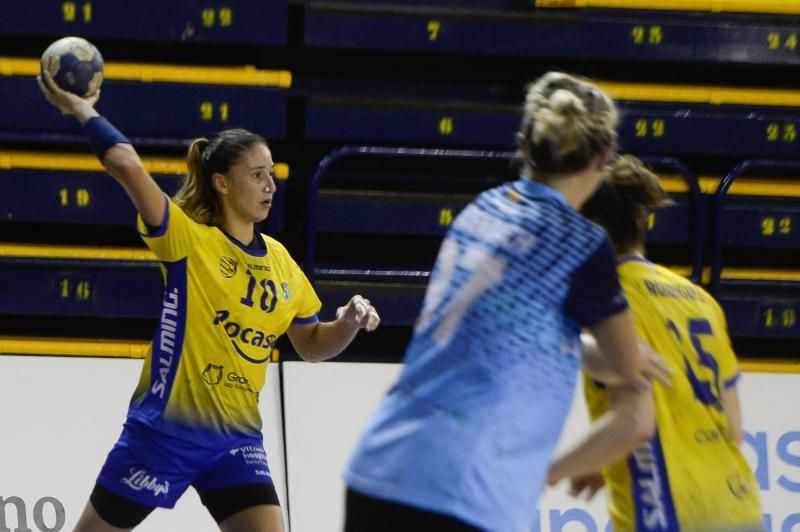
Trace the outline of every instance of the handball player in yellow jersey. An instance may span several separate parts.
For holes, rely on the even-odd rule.
[[[373,330],[379,323],[378,314],[365,298],[356,295],[338,312],[336,321],[322,323],[316,318],[321,304],[308,280],[280,243],[256,231],[254,225],[267,217],[275,190],[272,155],[264,139],[246,130],[225,130],[210,139],[197,139],[188,151],[188,174],[174,199],[168,198],[145,169],[129,141],[93,108],[98,96],[84,99],[59,89],[48,75],[38,81],[47,101],[78,119],[106,170],[122,185],[139,213],[138,228],[145,242],[161,263],[165,289],[158,325],[119,440],[110,453],[75,531],[84,532],[131,530],[156,507],[171,508],[189,485],[195,488],[222,531],[283,531],[282,515],[264,450],[257,396],[265,381],[266,368],[275,340],[286,331],[297,353],[307,361],[321,361],[336,356],[352,341],[359,329]]]
[[[762,531],[763,527],[757,483],[739,448],[743,435],[737,387],[739,368],[728,337],[725,317],[719,305],[706,291],[664,267],[651,263],[643,256],[647,211],[668,202],[667,197],[656,176],[634,157],[622,155],[609,166],[604,183],[582,209],[583,214],[606,229],[618,258],[618,273],[624,293],[634,315],[639,336],[661,354],[673,372],[672,385],[668,388],[655,382],[653,389],[656,418],[656,434],[625,460],[603,470],[602,481],[597,475],[572,479],[573,492],[589,489],[590,497],[605,481],[613,526],[616,531],[656,531],[717,532]],[[586,399],[593,419],[608,411],[616,390],[584,377]]]

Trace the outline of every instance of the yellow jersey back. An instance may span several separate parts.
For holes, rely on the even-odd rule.
[[[735,384],[739,376],[738,365],[729,340],[725,318],[720,306],[706,291],[668,269],[638,258],[621,262],[618,267],[620,281],[635,318],[638,335],[663,356],[674,372],[672,387],[653,385],[657,428],[655,435],[624,461],[608,468],[604,472],[612,522],[616,531],[660,531],[725,532],[763,529],[758,490],[754,477],[738,446],[729,436],[727,419],[721,404],[721,391]],[[596,419],[610,408],[608,396],[602,386],[584,377],[585,393],[592,418]]]

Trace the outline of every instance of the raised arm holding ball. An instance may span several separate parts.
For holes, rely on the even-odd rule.
[[[333,358],[348,346],[360,329],[374,330],[381,320],[367,299],[357,295],[341,308],[334,322],[320,322],[316,315],[322,305],[305,275],[279,242],[256,231],[255,224],[267,218],[275,191],[272,154],[264,138],[243,129],[224,130],[209,139],[199,138],[192,143],[187,156],[188,172],[175,198],[168,198],[148,173],[129,140],[94,109],[100,90],[85,98],[61,89],[43,63],[43,75],[37,80],[46,100],[64,112],[76,116],[106,170],[122,185],[138,211],[138,231],[161,263],[164,280],[163,301],[158,324],[120,437],[107,459],[75,531],[84,532],[131,530],[157,507],[171,508],[189,486],[194,487],[222,531],[283,531],[282,515],[264,449],[258,400],[275,340],[285,332],[302,359],[315,362]],[[234,373],[240,386],[217,386],[219,372]]]

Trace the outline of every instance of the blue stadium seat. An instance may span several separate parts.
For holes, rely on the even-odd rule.
[[[733,335],[748,337],[800,338],[800,324],[797,319],[800,314],[800,270],[761,270],[726,268],[723,272],[724,277],[719,283],[715,296],[725,311],[729,329]]]
[[[335,189],[323,186],[326,177],[336,176],[334,166],[345,159],[372,159],[382,161],[386,167],[393,161],[412,160],[421,166],[427,161],[448,161],[509,160],[514,154],[510,152],[492,152],[356,147],[346,147],[333,152],[323,160],[313,180],[309,200],[309,214],[306,226],[306,272],[330,308],[323,310],[323,318],[354,293],[362,293],[382,309],[384,323],[390,325],[411,325],[416,318],[430,273],[431,264],[422,265],[421,269],[389,264],[379,267],[359,261],[356,250],[349,253],[349,264],[317,263],[317,240],[332,235],[394,235],[441,238],[456,215],[475,196],[445,191],[420,193],[379,190],[361,190],[350,187]],[[676,204],[654,212],[650,217],[648,242],[662,244],[682,244],[692,249],[692,265],[684,270],[686,275],[699,279],[701,274],[704,226],[704,206],[696,177],[678,160],[664,158],[644,158],[654,168],[679,173],[662,176],[665,186],[676,200]],[[379,174],[374,174],[373,185],[382,181]],[[374,249],[368,247],[363,253],[372,254]]]
[[[103,95],[97,108],[136,143],[182,145],[189,139],[229,127],[242,127],[254,130],[271,140],[285,137],[287,88],[291,85],[291,75],[287,72],[262,71],[251,68],[211,68],[157,65],[107,64]],[[61,141],[85,142],[79,126],[73,118],[63,116],[40,95],[34,77],[39,71],[39,61],[19,59],[0,58],[0,140],[44,142]]]
[[[151,318],[158,313],[163,284],[158,264],[150,254],[144,250],[68,248],[10,245],[0,245],[0,314],[11,315],[64,316],[129,318]]]
[[[453,4],[420,0],[405,0],[401,3],[383,1],[343,3],[309,1],[306,7],[305,45],[316,47],[433,53],[467,54],[475,56],[522,56],[557,58],[704,62],[722,63],[799,65],[800,59],[796,51],[800,25],[790,19],[755,19],[752,15],[680,13],[670,12],[592,9],[572,10],[529,10],[529,14],[512,11],[505,13],[494,11],[459,11]],[[496,8],[495,3],[489,3],[489,9]]]
[[[124,0],[72,0],[60,1],[44,0],[12,1],[0,2],[0,35],[42,35],[56,37],[77,34],[89,39],[98,38],[184,42],[204,42],[278,46],[287,44],[288,24],[288,0],[227,0],[223,4],[198,0],[182,0],[178,2],[166,2],[162,0],[139,0],[135,2]]]
[[[38,222],[113,226],[118,225],[134,226],[135,214],[134,207],[122,188],[114,179],[107,175],[95,157],[90,155],[37,152],[0,151],[0,212],[3,219],[18,222]],[[183,159],[161,158],[144,158],[145,167],[152,173],[163,190],[171,196],[176,191],[181,177],[187,171]],[[278,192],[264,230],[270,234],[282,229],[285,182],[289,173],[288,165],[278,163],[276,169]]]
[[[767,336],[800,338],[800,325],[797,318],[800,307],[800,269],[791,266],[797,263],[792,254],[783,254],[783,268],[769,263],[774,258],[766,258],[767,264],[757,264],[759,256],[770,250],[791,252],[800,244],[797,234],[800,211],[800,186],[794,180],[757,177],[742,177],[745,172],[762,171],[796,175],[800,168],[800,162],[780,160],[748,160],[739,164],[724,177],[715,194],[712,226],[710,287],[726,311],[731,329],[744,336]],[[744,268],[729,264],[724,257],[726,251],[744,250],[748,254],[751,264]]]
[[[800,96],[789,91],[612,83],[598,83],[618,100],[622,113],[620,132],[622,149],[636,153],[682,155],[717,155],[743,157],[794,157],[800,144]],[[416,94],[409,95],[405,100],[357,98],[355,94],[351,98],[310,97],[307,103],[305,133],[307,139],[346,142],[368,142],[373,143],[511,148],[519,122],[519,106],[506,104],[460,105],[426,96],[422,86]]]

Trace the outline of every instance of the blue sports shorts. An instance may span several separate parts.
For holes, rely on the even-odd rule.
[[[109,454],[97,480],[97,484],[119,495],[145,505],[171,509],[189,486],[193,486],[199,493],[245,485],[260,484],[273,485],[262,437],[242,437],[224,448],[214,449],[202,447],[155,431],[144,425],[129,420],[124,426],[121,436]]]

